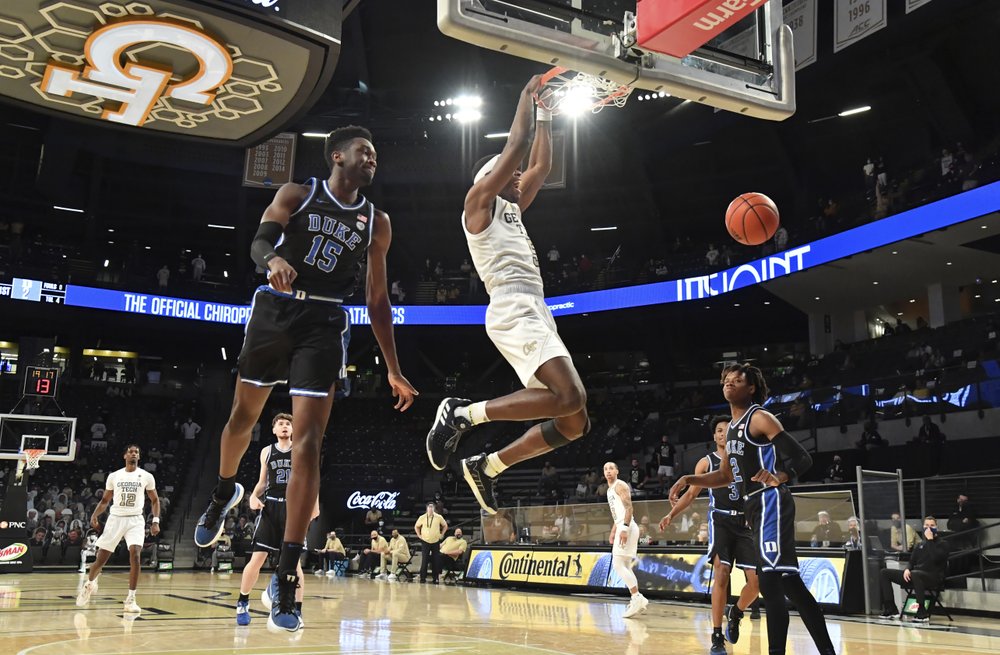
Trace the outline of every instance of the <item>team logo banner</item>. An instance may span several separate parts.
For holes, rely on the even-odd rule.
[[[189,137],[245,143],[263,139],[307,107],[330,79],[339,52],[340,4],[323,2],[325,14],[305,15],[299,2],[290,2],[285,12],[276,2],[182,2],[171,0],[124,2],[93,0],[66,0],[40,3],[36,0],[7,0],[0,5],[0,94],[20,103],[100,124]]]

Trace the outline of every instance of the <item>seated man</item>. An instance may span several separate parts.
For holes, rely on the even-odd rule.
[[[837,523],[831,521],[830,513],[822,510],[817,513],[818,523],[814,532],[810,539],[810,545],[813,547],[831,547],[843,542],[843,532]]]
[[[389,551],[388,542],[375,530],[371,530],[371,543],[370,548],[364,549],[363,553],[365,557],[362,559],[360,573],[370,572],[371,579],[375,578],[377,573],[384,573],[385,563],[385,556]]]
[[[468,544],[462,537],[462,530],[458,527],[452,536],[447,537],[442,543],[440,548],[442,563],[442,567],[447,571],[460,571],[461,567],[460,563],[468,548]]]
[[[396,574],[400,564],[410,562],[411,556],[408,544],[404,537],[400,535],[399,531],[394,529],[391,534],[391,538],[388,545],[388,556],[392,559],[387,578],[390,582],[396,580]],[[382,574],[378,577],[385,577],[385,558],[383,555],[382,564]]]
[[[346,559],[346,551],[341,541],[337,536],[335,531],[330,531],[327,536],[327,540],[323,548],[317,551],[320,555],[321,559],[321,568],[317,569],[317,573],[325,572],[329,576],[334,576],[333,563],[334,561]]]
[[[894,601],[892,583],[903,585],[905,583],[912,587],[919,608],[914,620],[918,622],[929,622],[929,613],[925,605],[926,590],[938,588],[943,581],[946,573],[949,547],[946,542],[936,539],[937,529],[936,518],[929,516],[924,519],[923,528],[923,536],[925,540],[917,544],[913,550],[908,565],[904,570],[882,569],[880,573],[880,585],[883,608],[881,618],[893,618],[899,614]]]

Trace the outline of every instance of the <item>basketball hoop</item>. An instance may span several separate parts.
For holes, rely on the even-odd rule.
[[[24,468],[30,470],[39,468],[41,458],[45,455],[47,451],[43,449],[27,449],[22,452],[24,459]]]
[[[622,84],[603,77],[572,71],[562,67],[554,67],[542,76],[541,83],[545,90],[535,96],[539,105],[551,111],[553,115],[578,115],[588,111],[596,114],[606,107],[613,106],[620,108],[625,105],[632,90],[631,84]]]

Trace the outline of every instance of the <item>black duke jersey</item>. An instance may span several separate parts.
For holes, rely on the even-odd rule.
[[[742,512],[744,503],[741,492],[735,482],[726,487],[709,489],[709,501],[710,509],[716,509],[728,512],[734,511]],[[710,453],[707,457],[709,465],[709,472],[713,472],[719,470],[721,466],[721,458],[716,450]]]
[[[343,205],[331,192],[325,179],[310,178],[305,184],[311,187],[307,197],[292,215],[275,250],[278,255],[286,260],[298,273],[293,285],[296,290],[312,295],[343,299],[354,293],[367,249],[371,242],[375,207],[361,194],[354,205]]]
[[[266,462],[266,478],[265,497],[285,499],[288,481],[291,475],[291,451],[281,451],[276,444],[271,444]]]
[[[750,420],[755,412],[762,409],[760,405],[754,403],[739,420],[730,423],[727,434],[726,450],[733,470],[734,485],[739,495],[745,498],[764,489],[765,485],[750,479],[760,471],[765,470],[776,474],[777,455],[774,446],[766,437],[752,438],[749,433]]]

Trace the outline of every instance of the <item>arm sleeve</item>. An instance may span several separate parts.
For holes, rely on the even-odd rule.
[[[270,260],[277,256],[274,248],[283,231],[283,227],[280,223],[273,221],[263,221],[260,224],[252,242],[250,251],[251,257],[255,264],[266,270]]]
[[[803,448],[799,442],[786,431],[781,431],[772,441],[781,459],[785,469],[791,477],[797,477],[806,472],[812,466],[812,459],[808,452]]]

